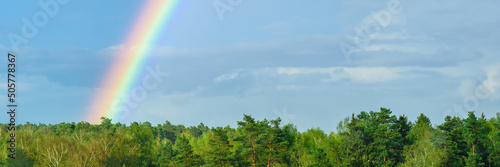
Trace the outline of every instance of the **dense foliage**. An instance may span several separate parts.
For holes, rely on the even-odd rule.
[[[338,166],[500,166],[500,112],[496,118],[486,119],[484,114],[479,117],[470,111],[467,118],[447,117],[442,125],[432,126],[430,119],[421,113],[415,122],[410,122],[406,116],[396,116],[388,109],[382,108],[377,112],[363,112],[344,119],[339,123],[337,133],[327,134],[318,128],[310,129],[304,132],[298,132],[295,126],[290,124],[282,126],[279,118],[275,120],[256,120],[248,115],[244,115],[237,128],[223,127],[209,128],[202,123],[197,126],[187,127],[180,125],[172,125],[169,121],[153,126],[148,122],[139,123],[133,122],[129,126],[119,123],[113,124],[109,118],[102,118],[101,124],[93,125],[86,122],[72,123],[60,123],[55,125],[35,124],[28,123],[16,126],[16,160],[8,158],[7,142],[1,142],[1,165],[14,166],[172,166],[313,166],[321,167]],[[0,141],[10,140],[6,124],[1,124]]]

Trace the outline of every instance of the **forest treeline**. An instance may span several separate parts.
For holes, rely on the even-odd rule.
[[[51,125],[28,123],[16,126],[16,160],[8,158],[8,140],[10,139],[6,124],[0,124],[2,128],[0,135],[2,150],[1,166],[104,166],[145,166],[214,166],[218,167],[229,166],[309,166],[323,167],[334,166],[447,166],[451,167],[470,166],[500,166],[500,112],[493,118],[486,119],[484,115],[476,116],[474,112],[469,112],[467,118],[463,118],[447,116],[441,125],[432,125],[430,119],[423,114],[417,117],[416,122],[410,122],[406,116],[396,116],[388,109],[380,107],[380,111],[361,112],[344,119],[338,124],[337,133],[326,133],[318,128],[313,128],[300,133],[293,124],[281,125],[281,119],[269,120],[257,120],[249,115],[244,115],[237,128],[225,127],[210,128],[201,123],[197,126],[186,127],[182,125],[172,125],[169,121],[155,126],[148,122],[133,122],[129,126],[119,123],[113,124],[109,118],[101,118],[101,124],[92,125],[87,122],[71,123],[62,123]]]

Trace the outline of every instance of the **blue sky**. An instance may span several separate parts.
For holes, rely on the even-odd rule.
[[[434,124],[441,124],[445,115],[464,116],[466,108],[485,113],[488,118],[494,116],[500,109],[500,15],[497,8],[500,2],[492,1],[414,1],[408,0],[366,1],[356,0],[342,1],[320,0],[313,2],[282,0],[271,1],[259,0],[242,0],[241,4],[232,6],[225,0],[215,0],[231,6],[232,10],[224,13],[222,20],[213,5],[214,0],[182,2],[156,44],[147,64],[150,68],[157,66],[169,74],[154,90],[147,92],[147,96],[124,120],[113,120],[128,123],[132,121],[147,121],[157,124],[168,120],[175,124],[196,125],[201,122],[209,126],[235,126],[245,113],[260,119],[281,117],[284,121],[296,124],[301,131],[317,126],[326,131],[334,131],[339,121],[353,113],[372,110],[377,111],[381,107],[389,108],[397,115],[405,114],[413,121],[421,112],[430,117]],[[58,12],[44,25],[38,28],[38,33],[18,47],[19,105],[18,122],[50,123],[83,121],[86,110],[97,91],[108,91],[98,87],[102,78],[115,56],[115,52],[123,48],[123,42],[140,8],[142,1],[73,1],[59,5]],[[0,17],[0,51],[5,55],[13,49],[8,34],[22,34],[23,17],[30,19],[44,9],[37,4],[48,0],[34,1],[3,1],[3,13]],[[383,22],[375,20],[373,14],[387,12],[395,6],[401,11],[390,13],[390,21]],[[340,46],[344,42],[359,49],[347,59]],[[358,31],[364,32],[364,45],[356,45],[361,43]],[[6,73],[0,75],[6,81]],[[7,114],[3,120],[7,122]]]

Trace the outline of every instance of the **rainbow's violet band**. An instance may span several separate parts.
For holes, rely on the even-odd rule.
[[[126,38],[124,45],[124,49],[119,49],[114,61],[104,77],[99,90],[94,97],[90,106],[87,111],[86,120],[91,123],[99,123],[101,117],[105,117],[115,119],[121,114],[114,106],[115,101],[130,92],[132,86],[136,81],[143,68],[151,50],[151,46],[155,44],[159,36],[163,31],[170,20],[180,0],[147,0],[144,5],[132,28]]]

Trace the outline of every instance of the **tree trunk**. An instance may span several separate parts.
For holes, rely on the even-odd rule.
[[[249,142],[251,142],[252,146],[253,154],[252,152],[253,156],[252,161],[252,166],[255,167],[256,165],[256,157],[257,151],[256,153],[255,145],[254,141],[251,140],[251,138],[249,138]]]
[[[474,143],[472,143],[473,153],[474,156],[475,154],[475,147]]]
[[[268,157],[267,167],[270,167],[270,163],[272,151],[272,147],[270,145],[269,150],[270,151]],[[268,144],[271,145],[271,141],[270,140]]]

